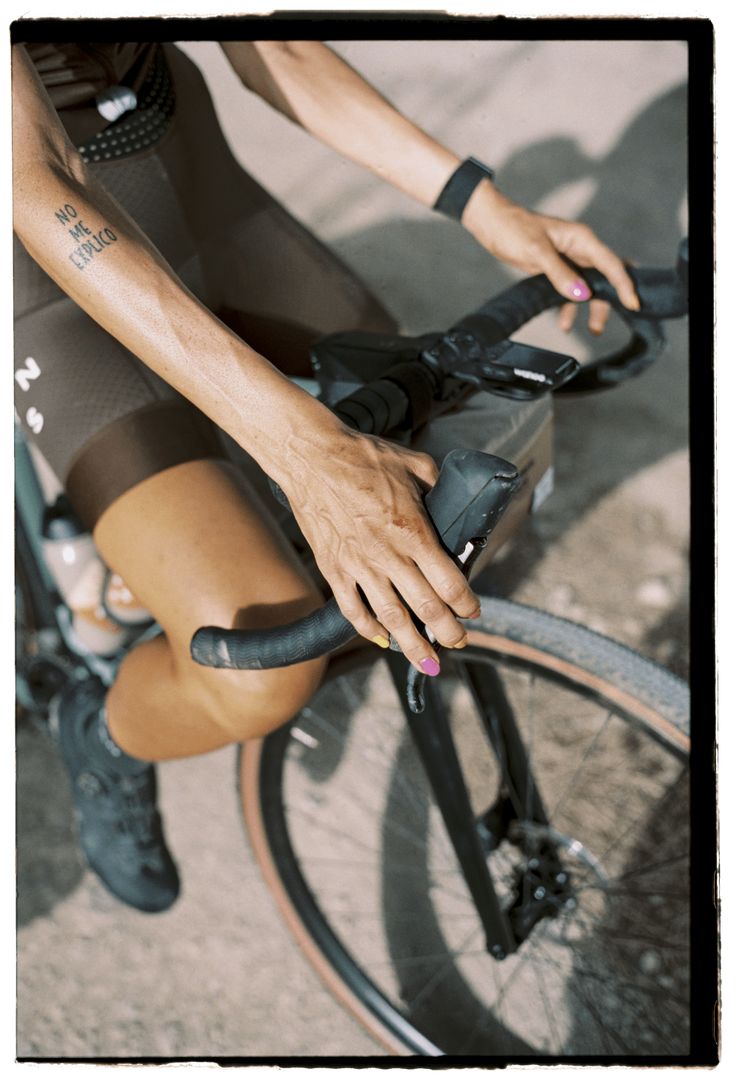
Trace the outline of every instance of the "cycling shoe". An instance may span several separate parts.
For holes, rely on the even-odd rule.
[[[105,759],[107,754],[91,726],[97,723],[107,690],[97,678],[90,678],[65,688],[52,704],[50,712],[50,727],[57,740],[70,778],[78,823],[80,844],[90,866],[110,892],[125,903],[144,912],[161,912],[171,907],[179,895],[180,887],[178,872],[165,843],[161,819],[156,803],[157,784],[154,767],[120,753],[121,762],[109,753],[109,767]]]

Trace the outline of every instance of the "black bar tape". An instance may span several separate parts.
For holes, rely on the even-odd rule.
[[[394,365],[384,374],[384,379],[392,382],[402,389],[409,401],[409,414],[403,426],[415,431],[429,420],[437,386],[434,378],[425,365],[410,361]]]
[[[517,283],[482,306],[468,318],[477,324],[479,318],[487,318],[493,322],[499,341],[508,337],[525,324],[543,312],[562,303],[564,299],[554,288],[548,278],[542,274]],[[464,329],[465,320],[461,320],[454,329]]]
[[[409,409],[407,395],[392,381],[382,378],[357,390],[347,398],[337,403],[333,410],[337,416],[350,426],[364,433],[381,435],[399,426],[403,426]]]
[[[191,657],[200,664],[216,668],[261,670],[282,667],[316,658],[340,647],[356,636],[356,631],[341,613],[336,601],[332,599],[322,608],[305,617],[285,626],[249,631],[238,629],[223,629],[215,627],[202,627],[194,634],[191,644]]]

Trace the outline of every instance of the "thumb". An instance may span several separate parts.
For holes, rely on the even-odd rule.
[[[591,290],[581,276],[572,269],[558,254],[551,242],[540,260],[542,269],[556,290],[567,300],[582,302],[589,300],[592,295]]]

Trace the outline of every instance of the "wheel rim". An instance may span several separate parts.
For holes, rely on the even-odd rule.
[[[551,829],[542,839],[553,846],[574,879],[575,908],[540,920],[517,953],[498,965],[485,954],[477,919],[430,801],[401,715],[383,716],[380,734],[370,728],[370,700],[386,700],[390,693],[379,665],[365,677],[365,688],[339,680],[281,736],[287,801],[282,819],[304,882],[296,888],[312,896],[357,966],[364,969],[397,1013],[451,1054],[557,1055],[562,1056],[674,1055],[687,1052],[687,931],[686,788],[682,746],[666,747],[632,728],[630,702],[623,718],[607,705],[601,720],[601,686],[585,686],[585,707],[595,709],[599,724],[569,712],[570,691],[536,670],[533,679],[544,683],[546,739],[534,749],[543,772],[557,783]],[[499,894],[508,903],[528,886],[518,868],[541,843],[521,817],[522,841],[505,840],[488,856]],[[502,781],[499,768],[492,779],[487,759],[481,768],[474,743],[461,731],[468,708],[462,683],[443,676],[442,682],[454,703],[455,727],[470,786],[478,789],[478,770],[486,805],[490,781],[494,798]],[[462,656],[480,666],[489,662],[489,652],[470,646]],[[569,788],[597,791],[607,811],[575,794]],[[625,790],[616,791],[605,767],[617,763],[616,779],[629,777]],[[503,668],[505,685],[527,675],[514,664]],[[657,836],[658,828],[675,810],[678,826]],[[375,1022],[373,1013],[366,1019],[374,1031],[387,1029],[386,1016]],[[640,767],[633,784],[629,764],[636,759]],[[570,826],[581,821],[586,835]],[[567,745],[559,739],[566,725]]]

